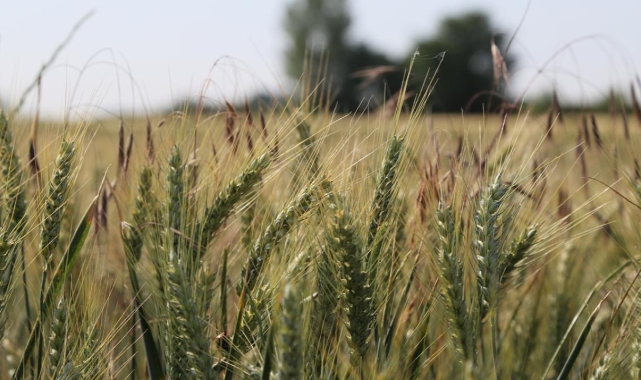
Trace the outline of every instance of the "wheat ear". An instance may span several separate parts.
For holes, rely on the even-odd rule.
[[[152,187],[152,172],[148,167],[144,167],[140,173],[136,197],[134,203],[134,209],[132,213],[133,224],[128,233],[124,235],[125,245],[128,254],[132,264],[136,264],[140,259],[143,246],[143,241],[144,233],[151,219],[155,219],[157,211],[156,207],[157,203]]]
[[[61,299],[54,310],[53,319],[51,325],[49,341],[49,369],[50,378],[55,378],[61,367],[66,361],[65,355],[67,346],[67,308],[63,298]]]
[[[252,290],[258,277],[260,274],[272,251],[277,245],[290,231],[296,223],[299,217],[308,211],[312,205],[313,201],[312,191],[307,187],[297,198],[278,214],[274,220],[267,226],[262,234],[256,240],[249,254],[249,257],[242,270],[243,286],[246,286],[248,291]]]
[[[199,223],[197,229],[198,233],[201,233],[200,246],[201,254],[206,248],[215,233],[222,225],[233,210],[234,206],[246,195],[250,192],[253,187],[261,180],[263,172],[269,164],[269,157],[266,153],[251,162],[238,177],[231,181],[225,188],[216,198],[211,206],[207,207],[203,218]]]
[[[167,291],[168,321],[168,335],[167,340],[170,346],[166,348],[168,373],[170,378],[214,379],[213,364],[213,358],[210,352],[207,336],[207,322],[198,316],[198,306],[192,297],[193,293],[186,273],[181,262],[176,257],[168,263],[167,283],[168,287]]]
[[[331,205],[334,209],[331,221],[331,230],[334,248],[338,254],[341,265],[340,280],[342,284],[342,296],[344,304],[344,310],[347,317],[346,325],[349,334],[350,352],[352,365],[356,367],[368,350],[370,336],[374,327],[375,313],[373,306],[373,290],[369,283],[369,277],[365,269],[363,244],[358,235],[358,228],[342,201]]]
[[[303,353],[301,348],[303,347],[301,321],[302,310],[299,291],[291,284],[287,284],[284,290],[281,302],[281,309],[279,339],[280,353],[280,358],[278,374],[278,379],[283,380],[297,380],[301,378]]]
[[[9,234],[4,233],[7,240],[11,234],[14,248],[8,253],[2,257],[2,277],[0,284],[0,292],[2,292],[2,300],[0,304],[0,318],[7,304],[8,290],[11,283],[15,261],[19,252],[21,252],[20,259],[25,306],[27,318],[27,329],[31,330],[31,310],[27,285],[26,263],[25,252],[22,242],[26,221],[26,204],[22,170],[20,161],[15,151],[12,134],[9,129],[9,123],[4,113],[0,110],[0,158],[1,172],[4,182],[2,192],[2,196],[5,209],[9,211],[10,221],[8,228]]]
[[[498,299],[501,254],[502,230],[499,221],[502,205],[509,188],[501,182],[500,174],[483,192],[475,213],[474,222],[474,246],[476,251],[477,273],[477,281],[479,293],[479,313],[480,319],[484,318],[490,308],[495,307]]]
[[[184,210],[183,204],[185,200],[184,191],[185,193],[184,164],[182,161],[181,151],[178,145],[174,145],[171,152],[167,175],[167,191],[168,197],[167,216],[168,236],[174,251],[169,255],[170,259],[176,254],[175,250],[177,249],[178,243],[176,232],[181,230],[182,224],[182,217]]]
[[[439,241],[437,253],[437,260],[439,272],[442,282],[442,291],[447,311],[449,323],[452,329],[452,334],[454,338],[454,346],[461,362],[474,359],[475,336],[471,328],[471,320],[468,312],[465,298],[464,275],[463,262],[457,257],[458,239],[454,217],[451,208],[439,204],[437,211],[437,228]]]
[[[535,242],[537,234],[537,228],[533,226],[530,227],[514,240],[510,250],[505,257],[503,264],[503,268],[501,271],[501,282],[503,282],[512,272],[516,268],[517,264],[527,256]]]
[[[9,210],[11,224],[8,229],[21,233],[24,227],[26,211],[26,205],[21,166],[20,160],[17,155],[14,149],[13,138],[9,128],[9,124],[7,119],[3,112],[0,112],[0,159],[1,171],[4,182],[3,196],[5,204],[6,210]]]
[[[66,204],[71,177],[72,164],[76,151],[73,143],[63,140],[60,146],[60,150],[56,159],[54,172],[49,184],[44,206],[44,210],[40,227],[40,251],[44,258],[45,266],[48,265],[51,259],[51,254],[56,247],[59,239],[62,219]]]
[[[10,300],[10,292],[11,288],[14,265],[18,255],[18,245],[9,239],[5,230],[0,225],[0,337],[4,336],[5,317],[4,313]]]
[[[72,178],[71,172],[73,160],[75,156],[75,148],[73,143],[63,140],[60,146],[59,152],[55,162],[55,167],[54,172],[49,184],[44,206],[44,210],[40,226],[40,245],[39,249],[42,256],[43,264],[40,292],[40,305],[44,305],[45,289],[50,265],[53,255],[53,251],[58,244],[63,216],[67,201],[68,191]],[[39,339],[39,350],[40,354],[38,358],[37,371],[40,373],[43,357],[43,338],[42,334]],[[43,320],[45,310],[41,308],[40,315],[40,319]]]
[[[379,230],[387,219],[390,213],[393,194],[393,188],[397,181],[397,175],[404,139],[398,136],[394,136],[388,145],[385,157],[380,171],[374,196],[371,206],[371,221],[369,226],[369,230],[367,244],[369,247],[373,244]]]

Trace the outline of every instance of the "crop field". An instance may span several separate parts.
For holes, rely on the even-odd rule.
[[[428,114],[424,110],[427,94],[418,94],[389,115],[374,113],[338,115],[308,103],[251,109],[229,105],[217,114],[190,109],[149,118],[72,121],[64,124],[20,118],[5,111],[0,119],[0,312],[0,379],[637,379],[641,374],[641,265],[639,261],[641,206],[641,112],[636,104],[625,114],[612,99],[611,113],[566,112],[556,105],[541,116],[520,108],[500,115]]]

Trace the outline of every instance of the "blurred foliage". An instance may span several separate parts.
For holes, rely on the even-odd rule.
[[[589,102],[581,103],[575,103],[561,102],[560,106],[563,108],[564,112],[581,112],[589,109],[595,113],[612,113],[613,109],[617,114],[622,112],[629,113],[633,111],[629,96],[621,92],[611,90],[608,96],[602,96]],[[542,114],[548,112],[552,107],[554,94],[551,92],[545,92],[529,98],[525,100],[525,107],[532,112],[536,114]]]
[[[435,36],[420,41],[417,47],[419,54],[415,62],[415,82],[411,84],[415,87],[422,84],[424,76],[429,73],[433,74],[438,69],[436,75],[441,85],[437,84],[431,97],[433,110],[449,112],[460,112],[464,108],[472,112],[480,112],[490,104],[490,91],[495,91],[501,95],[503,91],[503,86],[494,86],[494,71],[491,47],[492,40],[502,51],[505,44],[505,36],[496,33],[496,29],[491,23],[489,16],[481,12],[472,12],[447,18],[440,23]],[[505,60],[509,69],[514,63],[516,59],[512,56],[506,56]],[[494,104],[501,103],[499,98]],[[406,64],[412,58],[408,57]]]
[[[348,13],[347,0],[300,0],[293,3],[287,10],[285,21],[285,29],[289,39],[289,45],[286,53],[287,73],[293,80],[300,80],[305,75],[312,78],[326,78],[333,102],[332,107],[340,111],[348,112],[363,109],[365,105],[375,108],[381,105],[399,91],[402,85],[403,71],[415,55],[414,49],[399,61],[389,57],[383,52],[377,52],[363,42],[355,43],[349,41],[348,34],[351,18]],[[480,12],[471,12],[459,16],[449,17],[442,21],[435,36],[420,40],[417,45],[420,54],[416,60],[413,78],[408,85],[409,92],[417,92],[422,86],[426,74],[433,74],[438,66],[438,80],[448,85],[437,85],[431,98],[431,108],[436,111],[457,112],[478,94],[482,97],[472,102],[469,111],[476,112],[483,111],[483,102],[490,98],[486,95],[491,89],[501,93],[503,88],[493,88],[493,66],[491,46],[493,40],[500,49],[504,44],[504,36],[496,34],[488,15]],[[515,57],[509,56],[505,58],[508,68],[514,63]]]
[[[298,80],[305,76],[313,78],[326,78],[326,84],[330,90],[334,105],[340,111],[353,111],[363,107],[363,101],[375,107],[382,104],[386,94],[397,91],[401,87],[403,73],[392,59],[362,43],[356,44],[350,43],[347,35],[351,21],[345,0],[305,0],[293,3],[286,12],[285,28],[290,40],[286,54],[287,72],[292,79]]]

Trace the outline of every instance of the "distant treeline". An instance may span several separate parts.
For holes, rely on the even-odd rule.
[[[506,90],[506,83],[511,70],[518,60],[510,51],[509,37],[493,24],[489,15],[478,10],[443,18],[439,23],[434,34],[420,38],[413,44],[414,48],[399,58],[392,58],[388,52],[376,50],[363,41],[354,41],[349,34],[351,22],[347,0],[295,0],[288,6],[284,19],[284,27],[288,40],[285,56],[286,72],[300,93],[298,98],[305,99],[316,90],[316,103],[312,107],[320,106],[339,113],[371,111],[384,107],[394,110],[404,81],[407,77],[407,97],[420,92],[427,84],[433,86],[426,108],[426,112],[473,113],[501,112],[521,105],[521,100],[513,98]],[[247,100],[251,109],[271,106],[275,103],[285,104],[288,99],[266,94],[256,94]],[[576,105],[562,101],[563,107],[569,111],[589,108],[597,112],[608,112],[614,103],[608,98],[589,104]],[[526,108],[536,113],[548,111],[552,104],[552,93],[526,100]],[[198,108],[212,113],[228,108],[225,102],[203,101]],[[615,98],[616,109],[632,111],[631,99],[617,94]],[[195,109],[199,101],[184,101],[173,106],[179,110],[189,103]],[[234,106],[245,108],[246,99],[236,99]],[[411,75],[406,74],[411,65]]]

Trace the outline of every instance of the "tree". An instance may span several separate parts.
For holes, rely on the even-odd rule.
[[[501,87],[493,89],[493,64],[491,48],[492,41],[503,51],[505,39],[503,35],[496,33],[487,15],[481,12],[472,12],[460,16],[446,18],[441,22],[435,37],[421,41],[418,45],[419,56],[414,65],[415,79],[411,86],[417,87],[421,85],[425,74],[433,74],[440,62],[437,75],[438,81],[431,97],[432,106],[434,111],[459,112],[472,100],[478,96],[470,105],[468,112],[479,112],[484,110],[490,97],[489,90],[495,90],[500,93],[505,89]],[[508,56],[504,58],[509,68],[514,62],[514,57]],[[496,100],[493,104],[500,104],[501,100]]]
[[[382,53],[373,50],[365,44],[362,43],[350,48],[348,52],[346,65],[349,76],[346,80],[345,93],[342,93],[342,100],[350,111],[362,110],[366,105],[370,108],[377,108],[382,105],[384,101],[400,90],[403,80],[403,71],[398,63],[392,60]]]
[[[287,74],[295,80],[300,79],[304,69],[308,69],[307,75],[314,75],[324,68],[324,59],[329,53],[325,75],[327,79],[331,81],[331,88],[342,87],[347,77],[346,58],[348,49],[347,42],[347,32],[351,21],[347,11],[346,0],[306,0],[294,2],[286,11],[285,29],[290,39],[286,54]]]
[[[402,81],[402,72],[393,61],[383,54],[373,50],[363,43],[353,44],[348,41],[348,32],[351,19],[348,13],[346,0],[300,0],[292,4],[287,11],[285,21],[285,29],[290,40],[286,54],[287,72],[292,79],[299,80],[305,68],[307,75],[314,79],[317,73],[323,73],[327,87],[331,89],[333,108],[343,112],[349,112],[361,109],[366,105],[373,107],[380,105],[385,97],[389,97],[400,88]]]

